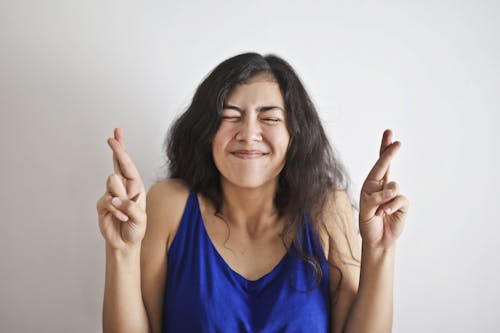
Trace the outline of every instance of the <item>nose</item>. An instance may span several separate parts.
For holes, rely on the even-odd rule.
[[[256,119],[251,119],[251,117],[245,117],[244,121],[241,124],[239,128],[236,136],[236,140],[241,141],[245,141],[249,142],[254,141],[262,141],[262,130],[260,125]]]

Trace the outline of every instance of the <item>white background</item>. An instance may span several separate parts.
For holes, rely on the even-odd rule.
[[[54,1],[0,0],[0,227],[0,332],[100,332],[104,278],[104,243],[98,229],[95,203],[104,191],[106,177],[112,173],[111,153],[106,141],[114,127],[123,127],[128,148],[142,175],[147,187],[164,174],[162,143],[170,122],[186,108],[198,83],[218,62],[244,51],[278,54],[288,60],[297,70],[317,106],[332,143],[351,174],[354,193],[358,193],[365,176],[377,158],[380,139],[384,128],[391,128],[402,146],[391,166],[391,179],[397,181],[410,201],[410,211],[405,231],[398,244],[395,284],[394,332],[496,332],[500,331],[499,243],[499,171],[500,41],[499,1],[211,1],[203,2],[131,1]]]

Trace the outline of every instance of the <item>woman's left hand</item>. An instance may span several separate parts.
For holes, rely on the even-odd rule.
[[[392,142],[392,130],[385,130],[383,136],[380,151],[380,156],[367,177],[361,189],[360,201],[359,224],[363,245],[384,250],[390,250],[395,247],[397,239],[403,231],[405,221],[409,205],[407,198],[400,193],[398,183],[388,180],[389,175],[390,163],[401,145],[400,141]]]

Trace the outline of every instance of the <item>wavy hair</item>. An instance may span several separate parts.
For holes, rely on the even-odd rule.
[[[328,195],[332,190],[343,189],[349,193],[349,177],[343,165],[334,152],[328,140],[315,107],[298,76],[290,64],[283,59],[273,54],[263,56],[257,53],[244,53],[230,58],[222,62],[206,76],[196,90],[191,102],[187,109],[172,125],[165,140],[169,177],[182,179],[194,191],[202,194],[213,203],[216,213],[220,213],[223,198],[220,182],[220,174],[212,157],[212,141],[221,122],[223,106],[227,96],[235,86],[245,83],[258,74],[271,74],[277,82],[285,102],[286,122],[291,141],[287,152],[285,164],[279,176],[278,184],[274,199],[274,203],[280,217],[285,217],[285,226],[282,238],[293,229],[304,230],[306,224],[303,214],[312,212],[312,233],[318,239],[321,216],[326,204]],[[323,278],[321,259],[316,255],[304,251],[298,231],[292,244],[301,258],[312,267],[315,279],[315,288]],[[338,287],[342,279],[341,270],[333,262],[329,262],[339,273]]]

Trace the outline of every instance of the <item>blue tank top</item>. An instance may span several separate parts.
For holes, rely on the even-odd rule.
[[[164,299],[163,332],[181,333],[186,332],[274,332],[316,332],[327,332],[329,328],[330,307],[329,302],[328,265],[317,237],[313,237],[308,225],[310,218],[308,214],[303,215],[307,218],[304,230],[299,236],[305,250],[321,259],[323,278],[317,287],[308,292],[314,285],[314,279],[311,267],[294,254],[293,245],[287,252],[281,261],[268,273],[257,280],[248,280],[230,268],[217,251],[209,237],[202,218],[196,193],[191,191],[178,229],[168,252],[167,275]]]

